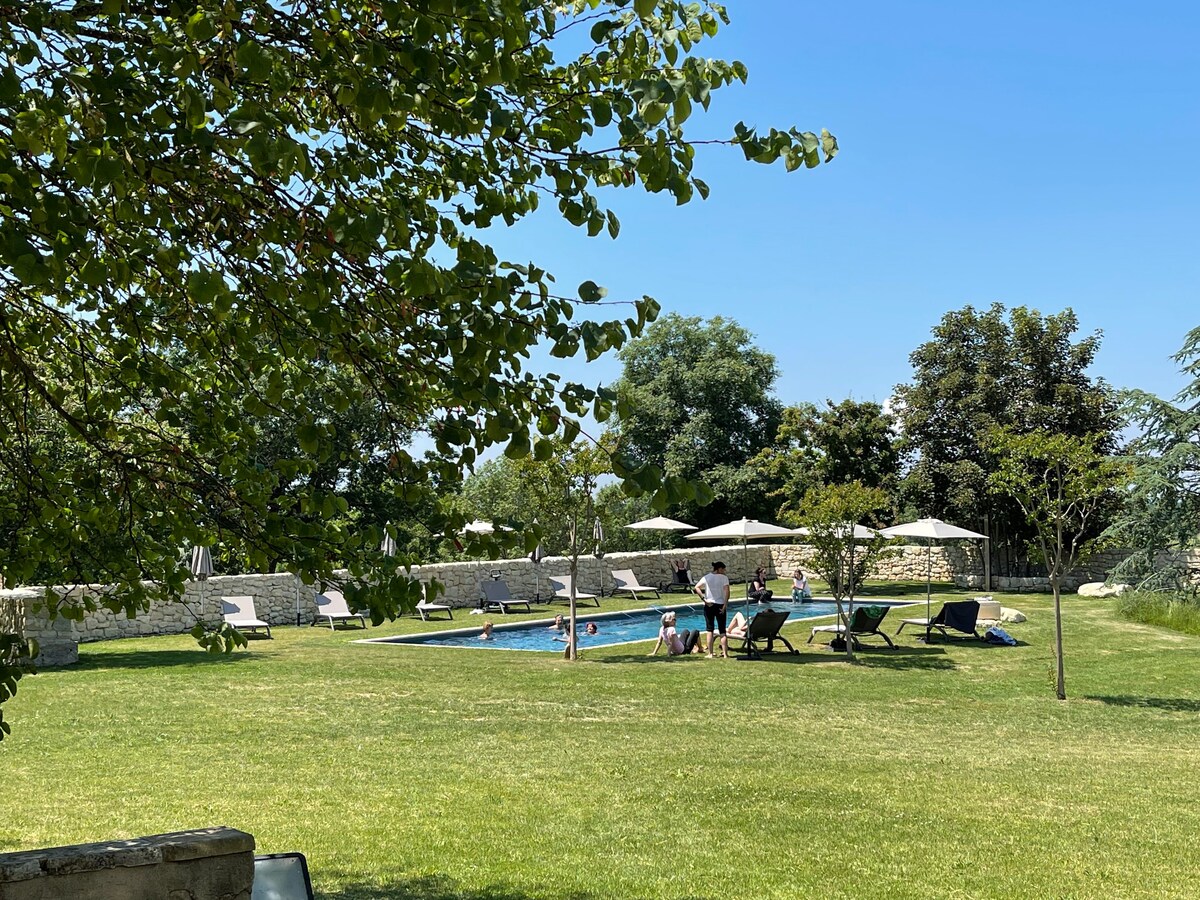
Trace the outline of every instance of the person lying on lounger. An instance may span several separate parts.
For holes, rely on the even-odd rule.
[[[732,637],[745,637],[749,626],[748,620],[742,612],[735,613],[735,615],[728,629],[728,635]]]

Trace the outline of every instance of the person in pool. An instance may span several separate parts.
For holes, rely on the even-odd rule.
[[[560,634],[565,631],[565,626],[563,617],[561,614],[557,614],[552,625],[548,626],[547,630],[557,631]]]
[[[585,629],[585,633],[589,635],[595,635],[599,633],[598,627],[595,622],[588,622]]]
[[[493,622],[489,620],[484,622],[481,634],[479,635],[479,639],[482,640],[489,641],[494,639],[492,632],[493,630]]]

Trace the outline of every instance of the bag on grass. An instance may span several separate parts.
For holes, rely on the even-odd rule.
[[[983,636],[984,641],[993,644],[1008,646],[1017,646],[1017,640],[997,626],[992,626],[987,630]]]

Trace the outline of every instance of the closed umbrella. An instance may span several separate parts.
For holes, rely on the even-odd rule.
[[[927,638],[929,633],[928,622],[931,617],[931,555],[933,541],[964,539],[988,539],[985,535],[952,525],[935,518],[927,518],[890,527],[880,530],[887,537],[911,537],[927,540]]]
[[[533,564],[535,569],[535,602],[540,604],[540,563],[546,555],[540,541],[533,551],[529,554],[529,558]]]
[[[197,545],[192,548],[190,570],[193,579],[201,583],[201,610],[204,609],[206,580],[215,573],[210,551],[207,546]]]
[[[602,559],[605,553],[603,546],[605,536],[603,526],[599,517],[595,517],[593,531],[593,541],[594,547],[593,554],[596,559]]]

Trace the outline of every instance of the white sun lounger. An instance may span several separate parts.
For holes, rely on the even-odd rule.
[[[558,601],[569,602],[572,583],[572,577],[568,575],[556,575],[548,577],[549,585],[555,594],[547,602],[548,604]],[[591,600],[598,608],[600,605],[599,599],[594,595],[576,590],[575,596],[576,600]]]
[[[247,595],[236,596],[221,596],[221,602],[224,621],[240,631],[249,631],[255,634],[260,627],[266,629],[267,637],[271,638],[270,624],[258,618],[255,608],[254,597]]]
[[[362,627],[366,628],[365,617],[361,614],[350,611],[346,599],[340,591],[334,590],[328,590],[322,594],[317,594],[315,600],[317,608],[313,621],[309,626],[327,621],[331,630],[335,630],[335,623],[358,619]]]
[[[640,593],[653,593],[657,599],[661,596],[658,588],[641,585],[632,570],[612,570],[612,576],[616,584],[615,592],[629,592],[636,599]]]
[[[449,618],[453,620],[452,607],[448,604],[432,602],[427,600],[429,588],[428,584],[422,586],[422,599],[417,603],[416,608],[417,613],[423,621],[428,620],[430,613],[437,612],[446,612]]]

